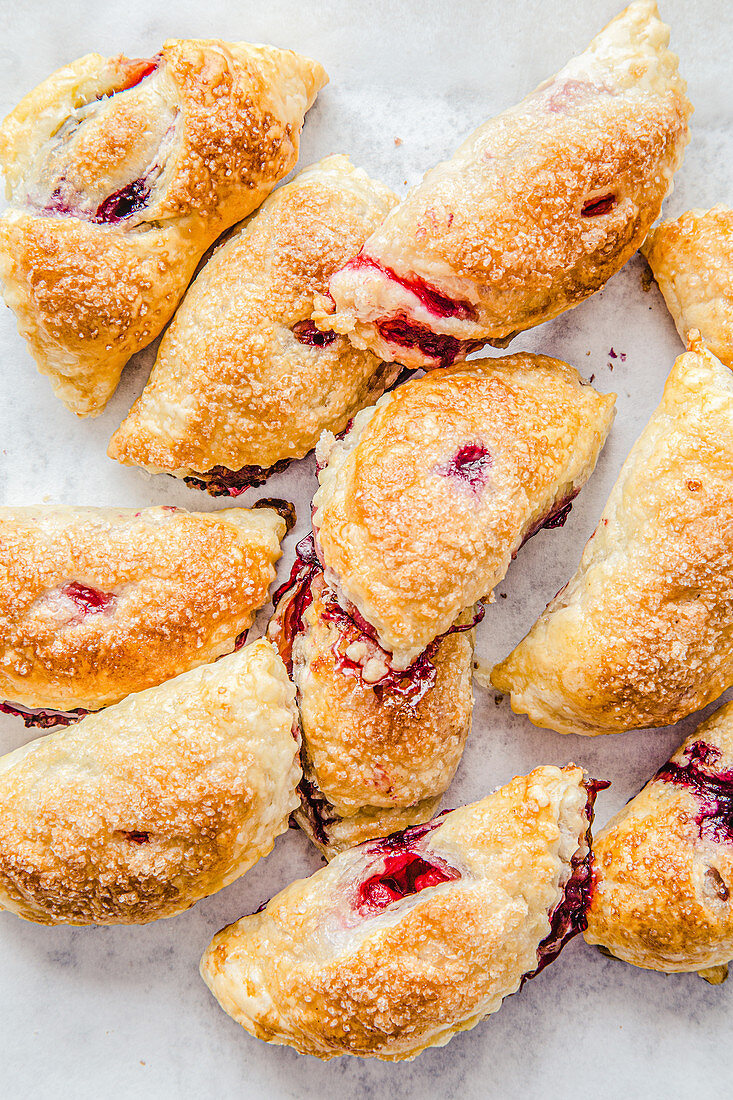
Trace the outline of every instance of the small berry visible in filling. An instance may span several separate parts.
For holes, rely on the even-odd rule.
[[[116,223],[144,208],[150,195],[150,189],[146,177],[141,177],[115,192],[103,201],[92,216],[91,221],[98,223]]]
[[[696,741],[687,747],[683,754],[684,762],[669,761],[659,769],[653,779],[688,788],[698,800],[699,808],[694,820],[698,826],[700,836],[719,842],[733,842],[733,769],[716,772],[712,770],[722,754],[718,748],[703,741]]]
[[[312,320],[305,320],[295,324],[292,329],[293,334],[298,341],[304,345],[320,347],[328,346],[336,340],[336,333],[332,331],[320,331]]]
[[[415,851],[416,846],[430,830],[442,823],[437,820],[393,835],[370,845],[370,856],[384,859],[383,869],[362,881],[358,886],[355,907],[361,915],[371,915],[404,898],[418,893],[427,888],[461,878],[460,872],[442,859],[423,852]]]
[[[615,206],[617,202],[615,195],[610,194],[608,195],[588,200],[583,206],[581,212],[582,216],[589,217],[604,215],[610,212]]]
[[[396,283],[417,297],[423,306],[436,317],[446,318],[451,317],[462,319],[474,320],[476,316],[475,309],[469,302],[453,299],[439,291],[417,275],[406,277],[399,276],[391,269],[377,261],[363,254],[359,254],[341,269],[371,268],[379,271],[391,281]]]
[[[416,349],[429,359],[434,360],[440,367],[448,367],[470,352],[483,346],[483,341],[463,341],[450,335],[435,333],[427,326],[410,320],[403,314],[377,323],[376,326],[379,333],[387,342],[408,349]]]
[[[439,470],[442,475],[455,478],[467,484],[472,490],[477,490],[485,483],[488,471],[492,464],[492,458],[487,448],[481,443],[470,443],[463,446],[450,461],[447,465]]]
[[[95,588],[90,587],[77,582],[71,582],[61,588],[61,593],[74,602],[84,615],[105,612],[116,603],[117,597],[112,593],[107,593]]]

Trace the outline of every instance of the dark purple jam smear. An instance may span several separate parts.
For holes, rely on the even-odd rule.
[[[71,582],[61,587],[61,593],[75,603],[83,615],[101,613],[109,610],[116,604],[117,598],[115,594],[105,592],[77,582]]]
[[[409,320],[405,315],[398,315],[393,318],[377,322],[376,328],[384,340],[398,347],[408,349],[417,349],[425,358],[434,360],[437,365],[443,368],[448,367],[471,352],[483,347],[483,341],[465,341],[449,335],[435,333],[426,325]]]
[[[326,331],[320,331],[312,320],[304,320],[293,325],[292,332],[295,338],[301,343],[308,346],[324,347],[329,345],[336,340],[336,333],[330,330]]]
[[[459,879],[462,874],[443,859],[415,849],[426,835],[441,824],[445,812],[429,822],[411,827],[379,840],[367,843],[366,847],[372,862],[383,861],[384,865],[380,871],[363,879],[358,885],[353,906],[360,915],[367,916],[380,912],[392,903],[442,883]]]
[[[22,718],[26,728],[32,728],[49,729],[59,727],[65,727],[78,721],[91,712],[82,708],[77,708],[70,711],[61,711],[50,708],[28,708],[18,704],[5,701],[0,703],[0,712],[12,716]]]
[[[148,843],[150,839],[149,833],[140,831],[124,831],[123,829],[122,834],[128,842],[138,845]]]
[[[555,959],[568,941],[587,928],[587,912],[591,902],[595,880],[591,845],[592,841],[591,832],[594,814],[594,805],[598,792],[609,787],[610,782],[591,779],[584,782],[587,794],[586,812],[588,823],[586,835],[587,851],[584,856],[577,854],[571,859],[571,875],[564,888],[563,897],[550,916],[550,931],[537,948],[538,967],[524,977],[523,981],[533,978]]]
[[[470,443],[462,447],[446,466],[438,471],[445,476],[452,477],[467,484],[472,490],[477,491],[482,487],[486,480],[492,463],[492,458],[487,448],[482,443]]]
[[[98,224],[115,224],[146,207],[151,192],[151,188],[147,177],[141,177],[131,182],[109,196],[100,204],[89,220]]]
[[[616,206],[617,200],[615,194],[610,194],[586,201],[582,208],[581,213],[582,217],[593,217],[607,214]]]
[[[556,505],[547,516],[543,517],[534,524],[524,536],[518,550],[523,546],[542,529],[556,529],[564,526],[572,509],[572,503],[578,494],[579,490],[575,490],[567,497]],[[515,551],[513,557],[517,556]]]
[[[215,466],[208,472],[186,477],[183,480],[189,487],[206,491],[214,497],[226,496],[236,498],[252,487],[256,487],[264,483],[271,475],[284,471],[290,464],[293,459],[285,458],[266,468],[255,465],[246,465],[237,470],[233,470],[221,465]]]
[[[695,741],[683,751],[683,762],[670,761],[663,765],[655,775],[654,780],[662,781],[686,788],[694,794],[700,804],[695,819],[701,838],[728,843],[733,842],[733,770],[717,771],[713,768],[723,754],[718,748],[703,741]]]
[[[345,265],[343,269],[371,268],[379,271],[389,279],[415,295],[424,307],[436,317],[475,320],[477,312],[469,302],[452,299],[415,274],[408,277],[398,276],[393,270],[370,257],[364,254],[360,254]]]

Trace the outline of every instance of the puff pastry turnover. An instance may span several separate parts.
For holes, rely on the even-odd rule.
[[[492,590],[505,574],[512,557],[524,540],[564,510],[592,471],[611,424],[615,397],[598,395],[567,363],[527,353],[498,359],[478,360],[407,382],[358,414],[343,441],[324,435],[317,449],[320,487],[314,499],[313,530],[327,582],[337,593],[342,606],[366,622],[396,669],[405,669],[435,638],[451,628],[459,614]]]
[[[733,367],[733,210],[726,206],[718,205],[709,210],[694,209],[683,214],[676,220],[662,223],[650,233],[641,250],[647,259],[680,335],[685,343],[690,330],[698,329],[713,353],[729,367]]]
[[[272,848],[275,838],[286,829],[300,773],[297,742],[293,735],[293,690],[279,656],[268,642],[259,641],[215,664],[192,670],[161,686],[134,695],[100,715],[91,715],[69,730],[58,731],[0,758],[0,907],[42,924],[139,924],[174,915],[232,882]]]
[[[678,358],[667,381],[661,403],[629,455],[574,576],[549,605],[525,639],[493,672],[492,681],[500,691],[511,692],[512,709],[527,714],[533,723],[562,732],[594,735],[673,723],[708,704],[733,683],[733,375],[706,348],[696,333],[687,352]]]
[[[377,399],[401,368],[380,362],[371,352],[356,350],[344,336],[320,332],[310,319],[315,293],[325,290],[329,276],[359,248],[397,200],[392,192],[353,167],[346,156],[331,156],[299,174],[292,182],[275,192],[255,215],[218,250],[194,282],[165,335],[149,383],[110,443],[109,454],[120,461],[183,477],[215,494],[237,495],[249,485],[263,482],[267,474],[313,449],[323,429],[340,432],[357,410]]]
[[[333,276],[314,316],[319,326],[349,335],[356,347],[368,347],[385,359],[393,358],[411,367],[446,366],[487,342],[504,347],[516,333],[554,317],[597,291],[637,250],[657,216],[688,141],[689,104],[674,55],[668,51],[669,29],[659,21],[654,0],[637,0],[596,37],[587,50],[518,105],[474,131],[451,158],[435,167],[386,218],[357,256]]]
[[[471,1028],[557,955],[564,942],[586,923],[584,915],[590,881],[589,830],[594,790],[586,788],[581,769],[570,764],[567,768],[543,767],[506,785],[488,798],[383,840],[369,842],[336,857],[328,867],[280,892],[262,912],[241,919],[218,934],[202,959],[202,976],[224,1009],[254,1036],[327,1059],[341,1054],[368,1055],[394,1061],[412,1058],[428,1047],[444,1044],[457,1032]]]
[[[427,649],[408,671],[399,673],[390,669],[384,651],[343,611],[325,581],[310,538],[298,545],[298,559],[289,580],[275,597],[276,610],[267,634],[278,646],[296,686],[302,738],[301,759],[304,774],[299,789],[302,806],[294,817],[327,858],[350,846],[431,818],[459,763],[470,728],[473,701],[471,683],[475,615],[464,616],[453,631]]]
[[[126,360],[157,336],[171,316],[201,256],[222,230],[251,213],[296,162],[303,116],[327,78],[320,65],[287,50],[219,40],[168,40],[156,57],[145,60],[88,55],[57,71],[22,100],[0,129],[0,159],[7,178],[8,211],[0,221],[0,272],[6,297],[40,370],[50,376],[56,394],[78,415],[98,414],[114,390]]]
[[[265,603],[287,523],[274,508],[232,509],[209,514],[192,513],[166,506],[138,511],[103,508],[0,508],[0,701],[0,710],[23,714],[27,724],[56,725],[74,719],[73,709],[95,710],[229,652],[242,642],[257,609]]]
[[[599,834],[594,844],[595,886],[585,935],[588,943],[601,945],[616,956],[634,965],[664,972],[697,971],[716,984],[724,978],[728,961],[733,955],[733,705],[727,705],[696,730],[644,788]]]

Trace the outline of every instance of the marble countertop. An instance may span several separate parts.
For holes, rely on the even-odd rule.
[[[325,1064],[253,1040],[220,1010],[197,975],[198,959],[214,932],[321,862],[304,838],[291,830],[246,877],[181,916],[142,928],[46,929],[0,913],[0,1057],[7,1096],[201,1098],[423,1098],[543,1096],[543,1100],[679,1097],[719,1089],[733,1070],[730,1039],[733,981],[714,988],[694,976],[654,975],[605,958],[577,938],[551,967],[476,1029],[402,1067],[350,1058]],[[617,10],[617,0],[461,0],[455,3],[384,0],[206,0],[108,0],[20,0],[0,7],[0,110],[4,113],[54,68],[88,51],[149,56],[167,36],[239,39],[291,47],[322,61],[332,78],[305,122],[300,167],[332,152],[348,152],[356,163],[402,192],[485,118],[514,103],[578,52]],[[618,415],[597,470],[562,529],[539,532],[513,564],[479,630],[479,653],[489,663],[508,652],[572,572],[620,467],[655,403],[681,345],[656,287],[642,291],[642,262],[636,257],[599,294],[572,312],[516,339],[511,350],[538,350],[572,362],[602,390],[618,393]],[[53,398],[47,380],[37,374],[9,310],[0,307],[0,502],[11,504],[55,503],[139,506],[168,503],[206,511],[225,506],[172,480],[121,467],[106,457],[106,443],[144,384],[155,347],[133,360],[102,417],[80,422]],[[602,823],[636,791],[697,721],[690,719],[679,728],[592,740],[537,730],[477,684],[473,733],[446,805],[467,802],[540,763],[577,762],[614,785],[598,799],[597,820]],[[730,103],[733,9],[725,0],[661,0],[695,109],[690,145],[665,214],[732,200],[733,113]],[[302,520],[286,543],[280,573],[289,570],[295,539],[305,530],[315,471],[310,458],[242,499],[279,495],[296,501]],[[21,723],[0,717],[0,753],[30,739]]]

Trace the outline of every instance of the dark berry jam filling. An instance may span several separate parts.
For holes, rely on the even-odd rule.
[[[723,754],[718,748],[703,741],[697,741],[688,746],[683,753],[683,762],[669,761],[659,769],[654,779],[685,787],[693,793],[700,803],[695,819],[701,837],[720,842],[733,843],[733,770],[717,771],[713,768]]]
[[[350,269],[369,268],[380,271],[391,281],[396,283],[414,295],[427,310],[438,318],[453,318],[469,320],[476,320],[476,311],[470,302],[450,298],[418,276],[400,277],[393,270],[364,254],[360,254],[345,265],[341,270]]]
[[[538,967],[525,976],[525,980],[533,978],[555,959],[568,941],[587,928],[587,912],[590,905],[595,881],[591,843],[591,829],[593,821],[595,800],[598,792],[609,787],[609,782],[591,779],[584,781],[587,795],[586,812],[588,823],[586,838],[587,851],[585,855],[577,854],[571,859],[571,875],[564,887],[563,897],[550,915],[550,931],[537,948]]]
[[[591,217],[608,214],[614,208],[617,203],[616,195],[611,194],[610,194],[586,201],[582,208],[581,213],[582,217]]]
[[[70,711],[60,711],[50,708],[28,708],[21,705],[6,701],[0,703],[0,712],[5,714],[22,718],[26,728],[34,728],[48,729],[67,726],[74,723],[91,712],[80,707]]]
[[[435,333],[426,325],[409,320],[404,314],[377,323],[376,328],[384,340],[396,346],[410,350],[417,349],[425,358],[433,360],[440,367],[449,367],[469,353],[482,347],[484,341],[465,341],[449,335]]]
[[[492,464],[492,458],[487,448],[482,443],[469,443],[460,449],[447,465],[438,471],[445,476],[452,477],[467,484],[472,490],[476,491],[482,487],[488,475],[488,471]]]
[[[115,605],[117,598],[114,593],[109,593],[85,585],[78,582],[71,582],[61,587],[61,594],[72,600],[84,615],[105,612]]]
[[[150,837],[147,832],[137,831],[124,831],[123,829],[122,834],[128,842],[140,845],[140,844],[149,843]]]
[[[368,842],[368,852],[372,865],[378,861],[383,863],[381,870],[362,880],[357,887],[354,907],[361,916],[368,916],[380,912],[392,903],[442,883],[459,879],[461,875],[459,870],[440,857],[417,849],[424,837],[442,822],[438,817],[427,823],[412,827],[375,842]]]
[[[569,496],[558,502],[546,516],[539,519],[524,536],[518,550],[523,546],[542,529],[555,529],[564,526],[572,509],[572,503],[580,490],[575,490]],[[516,557],[516,550],[512,557]]]
[[[131,182],[109,196],[100,204],[90,220],[99,224],[115,224],[144,208],[147,204],[151,189],[147,177],[141,177]]]
[[[210,471],[183,478],[185,484],[192,488],[204,490],[214,497],[227,496],[235,498],[241,495],[249,488],[261,485],[272,475],[283,471],[289,466],[292,460],[287,457],[266,468],[255,465],[246,465],[235,471],[221,465],[214,466]]]
[[[336,333],[330,330],[326,331],[320,331],[312,320],[304,320],[293,325],[292,332],[296,339],[304,345],[320,347],[328,346],[336,340]]]

